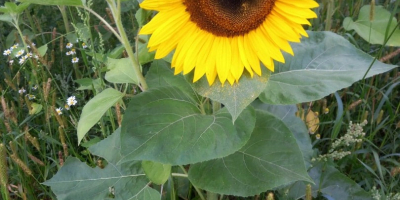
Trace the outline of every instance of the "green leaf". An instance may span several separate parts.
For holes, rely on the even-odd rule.
[[[365,40],[372,44],[384,44],[387,27],[389,26],[387,36],[388,37],[393,30],[394,32],[389,39],[386,45],[391,46],[400,46],[400,30],[397,26],[397,21],[395,17],[391,19],[391,13],[382,6],[375,6],[374,11],[374,16],[372,21],[370,21],[370,13],[371,5],[364,5],[360,10],[358,18],[356,21],[353,21],[351,17],[346,17],[343,22],[343,27],[348,31],[353,29]]]
[[[189,179],[195,186],[211,192],[222,194],[241,196],[250,196],[288,184],[300,180],[312,182],[305,168],[301,152],[293,135],[281,120],[270,114],[262,111],[256,110],[256,124],[251,137],[244,147],[232,155],[222,158],[191,165],[189,172]]]
[[[176,87],[169,86],[151,89],[144,92],[134,97],[130,102],[124,116],[121,133],[122,147],[121,152],[124,157],[124,161],[131,160],[146,160],[158,162],[166,164],[177,165],[189,164],[226,156],[233,153],[242,147],[249,138],[255,123],[255,115],[254,111],[251,107],[245,110],[239,117],[234,127],[231,117],[226,109],[222,109],[217,113],[213,115],[203,115],[197,106],[197,102]]]
[[[263,70],[262,76],[254,76],[252,79],[249,74],[246,74],[240,78],[239,82],[232,85],[226,82],[223,86],[218,80],[212,85],[210,86],[206,78],[204,77],[192,85],[201,96],[207,97],[213,100],[221,103],[227,108],[229,112],[232,116],[232,120],[235,121],[242,111],[252,102],[257,98],[266,87],[270,74],[268,70]]]
[[[148,72],[146,76],[146,80],[149,87],[150,88],[162,87],[169,86],[173,86],[177,87],[182,91],[193,96],[194,99],[198,99],[198,97],[194,96],[195,91],[194,89],[188,81],[182,74],[174,75],[174,73],[170,66],[170,63],[167,62],[163,60],[154,60],[151,65],[150,69]]]
[[[374,59],[367,54],[359,50],[342,37],[336,34],[329,32],[308,32],[309,38],[303,39],[301,43],[291,44],[295,55],[294,57],[285,53],[284,55],[286,62],[285,64],[277,63],[275,67],[275,73],[272,74],[264,91],[259,97],[263,102],[271,104],[294,104],[312,101],[320,99],[334,92],[343,88],[348,87],[358,80],[362,79]],[[397,66],[389,65],[376,61],[375,62],[366,77],[370,77],[374,75],[389,71]]]
[[[53,178],[43,183],[45,185],[50,186],[52,190],[56,195],[58,200],[71,199],[114,199],[118,200],[135,199],[156,200],[160,200],[160,194],[156,191],[148,186],[148,181],[141,167],[141,162],[136,162],[126,163],[119,165],[116,164],[120,158],[119,154],[120,144],[120,133],[117,129],[115,133],[102,141],[90,147],[89,150],[96,155],[104,158],[108,161],[108,165],[103,169],[97,168],[92,168],[81,162],[76,158],[69,157],[62,167]],[[114,190],[113,194],[109,190]]]
[[[30,3],[22,3],[18,5],[17,8],[17,13],[19,14],[23,12],[23,11],[29,7]]]
[[[87,40],[89,40],[91,37],[91,33],[89,27],[85,25],[82,23],[76,23],[75,25],[76,31],[79,35],[84,41]],[[73,43],[74,43],[77,41],[75,40]]]
[[[315,183],[312,187],[312,194],[315,198],[319,192],[326,197],[330,197],[330,199],[345,200],[372,200],[371,194],[365,191],[356,183],[345,175],[341,173],[331,165],[319,162],[321,163],[316,163],[314,167],[309,171],[309,174]],[[289,199],[297,199],[301,198],[305,196],[306,186],[303,182],[299,182],[290,187]]]
[[[154,60],[155,52],[149,52],[149,50],[147,47],[149,36],[145,35],[139,35],[138,49],[139,53],[138,58],[139,56],[139,62],[141,65],[145,64]]]
[[[133,65],[133,64],[129,58],[114,59],[109,57],[107,59],[107,69],[110,70],[106,72],[105,77],[106,80],[113,83],[131,83],[138,84],[138,78],[134,70]]]
[[[91,90],[95,89],[96,91],[101,88],[101,79],[99,78],[95,79],[87,78],[81,78],[83,79],[78,79],[73,81],[77,83],[80,85],[77,89],[78,90]]]
[[[297,107],[294,105],[271,105],[262,103],[260,100],[256,100],[251,104],[256,110],[260,110],[265,111],[270,113],[281,120],[290,130],[293,134],[299,147],[301,151],[306,165],[307,170],[311,165],[311,160],[313,153],[312,145],[308,130],[304,122],[300,118],[296,117],[295,113],[297,112]]]
[[[36,4],[45,5],[50,5],[67,6],[83,6],[82,1],[80,0],[19,0],[19,2],[24,2]]]
[[[5,5],[5,7],[8,11],[10,13],[19,13],[17,12],[18,8],[17,10],[17,5],[15,3],[11,2],[5,2],[4,7]]]
[[[39,51],[40,56],[44,56],[46,54],[47,50],[48,49],[47,44],[44,45],[38,48],[38,53]]]
[[[4,15],[0,15],[0,21],[3,21],[7,22],[12,23],[12,18],[10,14],[2,14]],[[0,11],[1,13],[1,9]]]
[[[31,103],[30,105],[29,112],[30,115],[34,115],[40,112],[41,111],[42,111],[43,106],[40,104],[35,103]]]
[[[89,130],[93,126],[98,122],[104,113],[124,96],[124,94],[116,90],[111,88],[107,88],[99,94],[98,94],[86,104],[83,108],[81,116],[78,123],[77,131],[78,141],[78,146],[82,139]]]
[[[171,173],[171,165],[159,163],[158,162],[146,161],[142,161],[142,167],[144,170],[146,174],[146,175],[153,183],[158,184],[160,185],[165,183],[168,179]]]

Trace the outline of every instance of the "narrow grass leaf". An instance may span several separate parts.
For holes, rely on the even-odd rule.
[[[36,4],[45,5],[49,5],[66,6],[83,6],[82,1],[83,0],[19,0],[19,2],[24,2]]]
[[[107,110],[122,98],[124,94],[116,90],[111,88],[107,88],[99,94],[98,94],[86,104],[83,108],[81,116],[79,120],[77,129],[78,145],[82,139],[85,135],[90,129],[92,127],[96,124]]]

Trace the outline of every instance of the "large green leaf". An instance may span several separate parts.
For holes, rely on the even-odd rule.
[[[270,73],[269,71],[263,70],[262,76],[254,76],[252,79],[249,74],[245,74],[240,78],[239,82],[232,85],[226,82],[223,86],[218,80],[212,85],[210,86],[206,78],[204,77],[195,83],[194,84],[196,91],[201,95],[209,98],[213,100],[221,103],[227,108],[229,112],[232,116],[232,120],[235,121],[236,119],[244,109],[260,95],[262,91],[266,88]]]
[[[163,60],[154,60],[152,64],[151,65],[150,69],[146,76],[146,81],[150,89],[151,88],[170,86],[174,86],[179,88],[183,91],[191,95],[195,93],[193,88],[192,88],[190,83],[188,81],[184,76],[180,74],[178,75],[174,75],[174,73],[169,63]]]
[[[97,199],[111,199],[122,200],[131,199],[160,200],[160,194],[155,190],[147,186],[149,182],[141,168],[141,162],[132,162],[119,165],[115,164],[120,160],[119,152],[120,146],[120,133],[118,129],[116,132],[104,140],[91,147],[90,151],[99,156],[103,157],[108,161],[108,165],[103,169],[90,167],[76,158],[71,157],[67,159],[63,166],[53,178],[43,183],[45,185],[50,186],[52,190],[56,195],[58,200]],[[113,193],[109,191],[114,190]]]
[[[285,53],[284,55],[286,62],[285,64],[277,63],[275,67],[275,71],[271,76],[264,91],[259,97],[263,102],[271,104],[294,104],[312,101],[320,99],[329,94],[346,87],[363,78],[374,59],[367,54],[359,50],[342,37],[336,34],[329,32],[308,32],[309,38],[302,39],[301,43],[292,44],[295,57]],[[397,66],[389,65],[376,61],[375,62],[366,77],[370,77],[374,75],[389,71]]]
[[[170,86],[151,89],[136,96],[131,100],[124,116],[121,133],[122,147],[121,152],[125,157],[124,161],[131,160],[147,160],[154,161],[166,164],[176,165],[189,164],[226,156],[233,153],[242,147],[250,137],[252,131],[255,123],[255,116],[254,109],[250,108],[245,110],[233,126],[231,115],[224,109],[213,115],[207,115],[201,114],[196,102],[179,88]]]
[[[304,122],[299,118],[294,115],[297,111],[297,107],[294,105],[272,105],[263,103],[259,100],[255,100],[252,104],[253,107],[257,110],[257,109],[269,112],[282,121],[290,130],[293,134],[299,146],[303,156],[307,170],[311,166],[310,162],[313,155],[312,145],[308,130]]]
[[[310,170],[309,174],[315,182],[312,186],[312,194],[315,198],[320,192],[324,196],[330,199],[343,200],[372,200],[371,194],[365,191],[356,183],[345,175],[341,173],[331,165],[326,163],[316,163],[314,167]],[[305,196],[306,186],[303,182],[298,182],[290,187],[289,195],[288,193],[290,199],[299,199]]]
[[[82,139],[85,135],[90,129],[90,128],[96,124],[107,110],[121,99],[125,95],[117,90],[110,88],[105,89],[105,90],[98,94],[86,104],[83,108],[82,113],[79,120],[77,129],[78,145]]]
[[[385,36],[388,37],[391,32],[394,31],[393,35],[389,39],[385,45],[392,46],[400,46],[400,29],[396,27],[397,21],[395,17],[391,18],[391,13],[381,6],[375,6],[374,11],[374,16],[372,21],[370,21],[370,15],[371,5],[364,5],[360,10],[358,18],[356,21],[353,21],[351,17],[346,17],[343,22],[343,27],[347,30],[355,30],[361,37],[367,41],[372,44],[384,44]],[[386,30],[389,32],[386,35]]]
[[[105,77],[106,80],[113,83],[131,83],[138,84],[138,78],[134,70],[134,67],[130,59],[128,58],[115,59],[108,57],[107,60],[107,69],[110,70],[106,72]]]
[[[83,6],[82,1],[83,0],[19,0],[19,2],[26,2],[35,4],[48,5],[54,5],[63,6],[61,5],[70,6]]]
[[[244,147],[232,155],[222,158],[191,165],[189,172],[189,179],[197,187],[216,193],[243,196],[248,196],[255,195],[268,190],[300,180],[312,182],[308,175],[305,168],[301,152],[293,135],[281,120],[266,112],[257,110],[256,113],[256,125],[251,137]]]

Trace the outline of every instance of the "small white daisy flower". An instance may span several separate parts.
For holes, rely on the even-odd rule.
[[[73,44],[71,43],[67,43],[66,48],[70,49],[71,48],[73,47]]]
[[[31,49],[30,45],[27,45],[28,50],[30,47]]]
[[[71,51],[69,51],[67,52],[66,53],[67,56],[71,55]]]
[[[68,106],[72,106],[77,104],[77,99],[76,101],[75,96],[72,96],[67,99],[67,104]]]
[[[75,57],[72,59],[72,63],[78,63],[79,59],[80,58]]]
[[[84,49],[88,47],[85,43],[82,43],[82,46]]]
[[[71,55],[75,55],[76,53],[76,51],[73,47],[70,52],[71,52]]]
[[[22,56],[19,60],[19,64],[21,64],[22,65],[25,61],[26,59],[23,57]]]
[[[5,52],[4,50],[3,55],[7,56],[11,54],[11,50],[9,49],[5,50]]]
[[[32,90],[37,90],[38,89],[38,85],[36,85],[32,87]]]
[[[26,54],[26,56],[31,58],[33,54],[30,52]]]
[[[10,65],[14,63],[14,60],[10,60],[9,63]]]
[[[27,91],[23,88],[22,88],[18,90],[18,93],[21,94],[25,93]]]
[[[20,45],[17,43],[13,45],[10,49],[11,50],[15,49]]]
[[[34,55],[34,57],[36,60],[39,59],[38,55]]]
[[[35,47],[37,45],[34,43],[32,43],[32,46]]]
[[[66,110],[70,110],[70,106],[67,104],[65,104],[64,107]]]
[[[24,54],[24,50],[21,50],[17,52],[16,56],[17,58],[23,55]]]
[[[62,113],[62,108],[60,107],[55,109],[58,115],[61,115]]]

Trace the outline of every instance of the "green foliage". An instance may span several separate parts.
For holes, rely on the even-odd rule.
[[[367,54],[359,50],[342,37],[330,32],[308,32],[309,36],[300,43],[291,44],[296,56],[292,57],[291,55],[285,54],[286,63],[277,65],[275,71],[271,76],[265,89],[260,98],[263,102],[271,104],[293,104],[317,100],[322,98],[338,90],[349,86],[355,82],[364,78],[388,71],[396,67],[379,62]]]
[[[204,115],[198,107],[198,104],[176,87],[168,86],[151,89],[138,95],[130,101],[124,117],[121,133],[122,147],[121,152],[125,157],[124,161],[131,160],[149,160],[174,165],[178,165],[194,163],[222,157],[231,154],[243,146],[249,138],[254,126],[255,120],[254,111],[250,108],[241,115],[237,121],[241,120],[233,125],[231,116],[227,112],[225,108],[212,115]]]
[[[264,69],[261,77],[256,75],[252,78],[246,73],[238,83],[221,85],[218,81],[210,86],[204,77],[192,84],[193,74],[175,75],[170,63],[171,54],[163,60],[154,60],[155,52],[148,52],[148,36],[137,35],[139,29],[154,16],[154,12],[140,9],[137,1],[41,0],[20,0],[21,3],[6,2],[0,9],[0,47],[3,51],[18,43],[9,56],[0,56],[0,86],[1,96],[0,121],[0,139],[7,161],[0,177],[6,177],[8,195],[2,197],[8,199],[200,199],[267,199],[267,195],[274,193],[276,199],[300,199],[306,196],[307,184],[313,199],[380,199],[393,199],[400,189],[398,153],[399,149],[400,105],[398,65],[400,51],[393,48],[400,41],[396,15],[400,1],[378,1],[373,11],[362,1],[321,1],[320,7],[315,9],[319,19],[312,19],[307,38],[292,44],[294,56],[284,54],[286,63],[275,63],[275,72],[270,74]],[[365,135],[346,145],[333,148],[335,142],[350,142],[347,125],[365,120],[369,123],[362,128]],[[21,50],[37,54],[38,58],[28,58],[21,65],[16,55]],[[314,134],[310,133],[310,113],[319,121]],[[79,102],[68,107],[65,103],[69,96],[75,96]],[[327,155],[345,152],[347,156],[329,160]],[[71,63],[72,58],[79,58],[78,63]],[[68,41],[74,46],[65,48]]]
[[[355,30],[363,39],[372,44],[378,44],[392,46],[400,46],[400,30],[397,24],[396,18],[391,15],[391,13],[381,6],[374,6],[373,8],[369,5],[365,5],[360,9],[360,13],[357,20],[353,21],[350,17],[346,17],[343,22],[343,27],[347,30]],[[372,8],[374,10],[371,12]],[[373,14],[371,17],[372,12]]]
[[[93,125],[97,123],[102,116],[110,107],[114,105],[119,101],[120,101],[124,94],[112,88],[108,88],[103,91],[97,95],[86,104],[83,109],[79,121],[77,129],[78,145],[85,135]]]
[[[216,193],[244,196],[249,196],[300,180],[305,181],[312,182],[306,171],[300,150],[292,133],[285,125],[282,121],[271,114],[261,111],[256,111],[256,124],[250,139],[240,150],[230,156],[201,163],[192,165],[189,172],[189,179],[194,185],[206,190]]]

